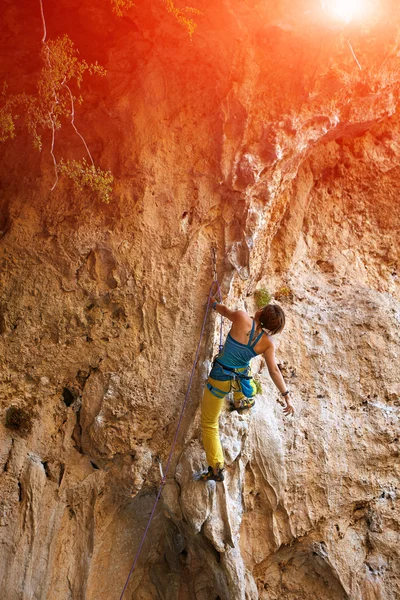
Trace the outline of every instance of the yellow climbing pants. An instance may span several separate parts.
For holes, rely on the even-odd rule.
[[[219,435],[219,417],[223,407],[225,397],[219,398],[212,394],[206,386],[205,388],[202,401],[201,418],[202,433],[203,443],[208,463],[213,468],[217,467],[222,468],[224,464],[224,460],[222,448]],[[236,382],[232,381],[219,381],[209,377],[208,382],[212,386],[222,391],[226,391],[227,395],[233,388],[234,392],[234,400],[239,401],[245,397],[241,391],[235,390]]]

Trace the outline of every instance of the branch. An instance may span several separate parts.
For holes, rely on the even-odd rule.
[[[43,5],[42,0],[39,0],[40,2],[41,13],[43,25],[44,32],[42,40],[42,43],[44,43],[46,39],[46,35],[47,35],[45,19],[44,14]]]
[[[55,127],[52,115],[49,113],[50,120],[52,125],[52,142],[50,152],[53,159],[54,167],[55,169],[56,179],[51,189],[52,192],[56,186],[58,182],[58,173],[57,162],[54,153],[55,132]]]
[[[355,54],[351,44],[348,38],[347,41],[348,43],[353,56],[360,70],[362,70],[362,68]]]
[[[80,133],[77,128],[74,122],[75,111],[74,104],[74,99],[71,91],[69,87],[69,86],[64,83],[62,84],[68,91],[70,96],[71,102],[71,123],[74,129],[77,134],[81,139],[82,140],[89,157],[93,166],[94,166],[94,162],[86,142],[84,138]]]

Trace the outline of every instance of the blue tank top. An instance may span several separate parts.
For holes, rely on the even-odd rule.
[[[229,332],[223,348],[216,358],[218,362],[227,367],[237,369],[248,369],[251,359],[258,355],[253,348],[261,338],[265,331],[262,331],[252,343],[251,341],[254,333],[255,325],[254,319],[253,321],[251,332],[249,337],[249,341],[247,344],[243,344],[235,340]],[[221,381],[229,379],[229,375],[224,371],[222,366],[215,362],[209,377]]]

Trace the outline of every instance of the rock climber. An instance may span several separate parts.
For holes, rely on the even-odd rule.
[[[281,307],[275,304],[270,304],[258,310],[253,318],[243,310],[231,310],[211,296],[210,303],[215,311],[232,322],[231,328],[221,352],[215,358],[204,392],[202,402],[201,419],[203,443],[209,467],[199,478],[204,481],[212,480],[219,482],[224,481],[224,459],[219,434],[219,418],[225,397],[230,391],[234,392],[233,410],[241,411],[253,407],[255,402],[254,397],[257,391],[255,383],[251,376],[250,367],[251,359],[263,353],[272,380],[285,401],[278,400],[282,405],[284,415],[292,415],[294,411],[286,384],[276,362],[275,347],[272,336],[282,331],[285,324],[285,315]]]

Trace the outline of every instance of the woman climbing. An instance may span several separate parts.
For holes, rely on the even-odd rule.
[[[209,467],[207,472],[203,473],[200,478],[204,481],[214,480],[219,482],[224,480],[223,466],[224,460],[219,434],[219,418],[223,405],[225,396],[232,390],[234,391],[234,400],[233,409],[240,411],[251,407],[255,404],[256,385],[250,374],[250,360],[260,354],[264,355],[270,376],[284,399],[283,408],[284,415],[292,415],[294,411],[286,385],[275,359],[275,347],[271,336],[282,331],[285,324],[285,316],[281,306],[270,304],[257,311],[253,319],[247,312],[241,310],[233,311],[212,297],[210,301],[214,310],[231,321],[232,325],[223,348],[214,361],[203,396],[201,418],[203,442]]]

